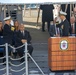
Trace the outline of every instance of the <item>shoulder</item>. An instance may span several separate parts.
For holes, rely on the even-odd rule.
[[[30,35],[30,32],[26,30],[25,29],[25,33],[29,35]]]
[[[4,26],[5,27],[9,27],[6,23]]]
[[[49,6],[54,9],[54,8],[53,4],[50,4]]]
[[[65,23],[70,24],[68,20],[66,18]]]
[[[25,30],[26,33],[29,33],[29,31]]]
[[[66,20],[65,18],[64,22],[68,22],[67,18]]]
[[[5,31],[5,29],[9,29],[9,27],[6,23],[3,28]]]
[[[4,26],[9,26],[6,24],[4,24]]]
[[[4,27],[7,27],[7,24],[5,24]]]

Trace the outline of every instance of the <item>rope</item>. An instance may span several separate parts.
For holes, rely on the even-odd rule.
[[[10,47],[14,49],[18,49],[23,47],[24,45],[24,44],[20,46],[15,48],[16,47],[14,47],[9,44],[9,48]]]
[[[10,65],[17,67],[18,67],[24,64],[25,62],[22,63],[18,65],[12,64],[10,61]]]
[[[6,57],[4,56],[5,57],[0,57],[0,59],[4,59]]]
[[[8,46],[14,49],[16,48],[14,47],[9,44]]]
[[[6,63],[5,61],[4,63],[0,63],[0,65],[2,65]]]
[[[25,67],[19,70],[14,70],[11,68],[9,69],[13,72],[19,72],[25,69]]]
[[[2,47],[6,45],[4,44],[2,45],[0,45],[0,47]]]
[[[0,70],[1,71],[2,71],[6,69],[6,67],[1,69]]]
[[[14,49],[18,49],[24,46],[26,44],[20,45],[22,46],[16,47],[16,48],[12,46],[9,44],[10,47]],[[31,45],[41,45],[45,44],[45,45],[49,43],[34,43]],[[32,44],[28,44],[26,45],[30,45]]]
[[[25,44],[24,44],[20,46],[15,48],[16,49],[22,48]]]
[[[22,60],[20,59],[24,58],[24,55],[23,57],[15,59],[12,59],[14,58],[10,57],[11,60]]]

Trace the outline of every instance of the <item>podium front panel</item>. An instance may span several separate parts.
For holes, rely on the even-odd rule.
[[[75,65],[76,61],[76,38],[74,37],[56,37],[52,38],[49,38],[48,41],[48,61],[49,67],[52,71],[57,70],[75,70],[76,68],[76,63]]]

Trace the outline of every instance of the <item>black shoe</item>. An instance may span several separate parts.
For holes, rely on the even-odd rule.
[[[17,52],[13,53],[14,58],[18,57],[17,56]]]

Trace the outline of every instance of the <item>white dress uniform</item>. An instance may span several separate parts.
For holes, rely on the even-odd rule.
[[[60,17],[59,16],[60,9],[61,5],[59,4],[54,4],[53,15],[53,19],[57,18],[57,20],[56,21],[60,23],[61,21]]]

